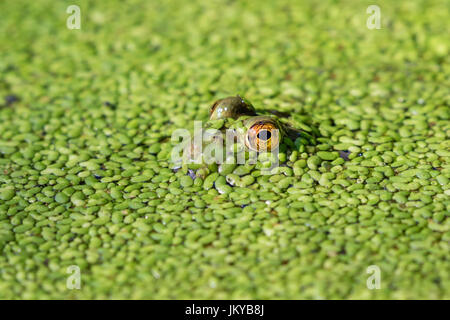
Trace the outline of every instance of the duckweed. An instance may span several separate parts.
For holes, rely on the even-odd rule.
[[[66,28],[66,3],[50,1],[26,2],[21,0],[1,2],[0,70],[0,299],[100,299],[104,298],[159,299],[237,299],[450,298],[450,227],[449,102],[448,81],[449,44],[444,26],[450,17],[444,1],[380,2],[382,29],[367,29],[367,4],[344,1],[303,2],[299,1],[142,1],[129,5],[122,2],[80,2],[82,22],[80,31]],[[178,128],[192,128],[194,120],[206,121],[212,101],[239,94],[250,99],[258,112],[274,110],[302,134],[294,140],[285,140],[278,158],[281,165],[266,176],[261,171],[271,160],[256,165],[176,166],[171,162],[172,134]],[[367,268],[373,264],[381,269],[381,290],[367,289]],[[80,267],[81,290],[67,288],[68,266]],[[221,127],[225,121],[221,118],[213,126]]]

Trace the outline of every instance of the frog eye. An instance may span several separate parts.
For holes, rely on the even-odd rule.
[[[222,99],[218,100],[211,106],[210,111],[210,120],[226,118],[231,118],[236,119],[244,115],[255,115],[256,113],[254,107],[250,103],[239,96],[229,97]]]
[[[247,131],[245,139],[245,143],[248,148],[254,151],[270,151],[275,149],[279,146],[280,138],[281,134],[280,129],[276,121],[268,117],[256,117],[248,119],[247,124]]]

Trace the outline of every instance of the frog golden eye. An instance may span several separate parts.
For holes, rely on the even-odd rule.
[[[281,132],[279,126],[276,121],[268,117],[260,116],[262,117],[256,117],[250,118],[246,120],[245,124],[247,128],[247,132],[245,138],[245,143],[248,148],[254,151],[262,152],[263,151],[270,151],[275,149],[278,147],[281,137]]]
[[[255,115],[256,113],[254,108],[248,101],[244,99],[239,96],[229,97],[222,99],[218,100],[211,106],[210,111],[210,120],[226,118],[231,118],[236,119],[244,115]]]

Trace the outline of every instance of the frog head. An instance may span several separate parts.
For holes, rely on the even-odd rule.
[[[256,111],[251,103],[238,95],[236,96],[228,97],[223,99],[217,100],[210,108],[210,120],[230,118],[237,119],[242,116],[247,115],[252,116],[256,115]]]
[[[312,135],[292,125],[288,119],[280,118],[273,114],[267,114],[263,111],[258,115],[252,104],[247,100],[239,96],[235,96],[218,100],[211,105],[209,120],[203,123],[200,134],[195,138],[198,133],[194,133],[194,137],[185,148],[183,164],[184,168],[195,172],[195,176],[204,177],[214,171],[220,172],[223,167],[253,166],[263,174],[271,173],[280,165],[285,166],[286,155],[294,151],[299,144],[308,144],[314,139]],[[284,156],[279,157],[280,151]]]

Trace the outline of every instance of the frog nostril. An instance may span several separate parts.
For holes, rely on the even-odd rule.
[[[258,139],[262,140],[266,141],[264,140],[269,140],[271,137],[271,132],[267,130],[261,130],[257,135]]]

